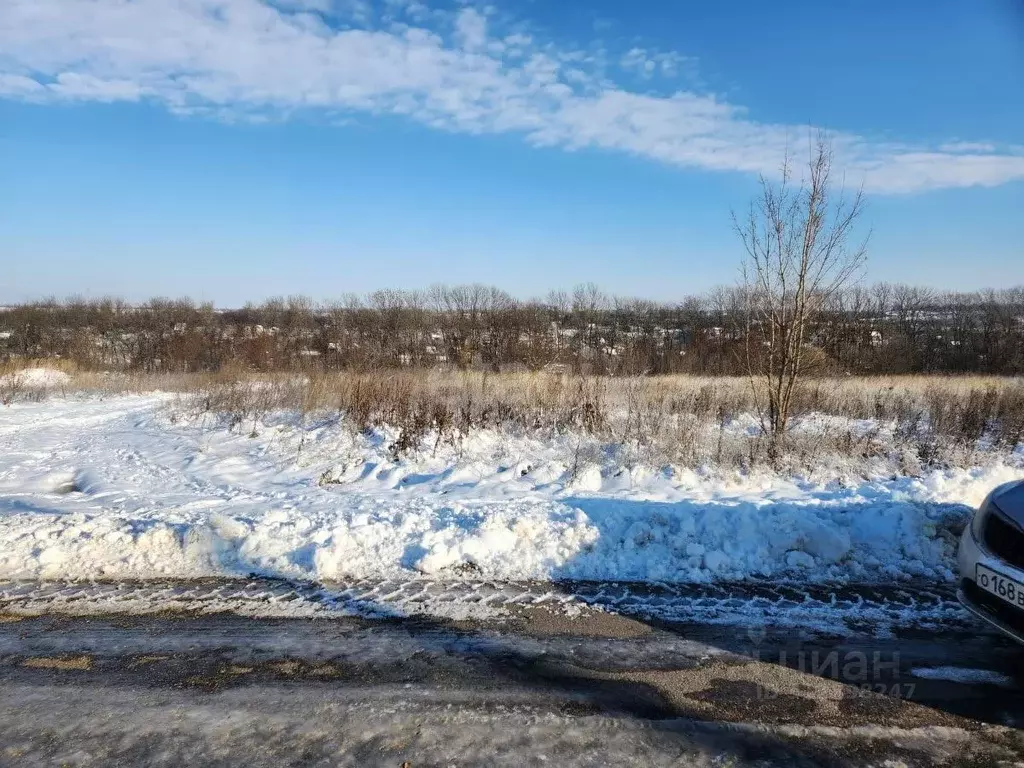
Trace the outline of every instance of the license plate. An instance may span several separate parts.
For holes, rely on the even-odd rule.
[[[1000,598],[1007,602],[1020,608],[1024,608],[1024,585],[980,564],[976,568],[976,582],[979,587],[987,592]]]

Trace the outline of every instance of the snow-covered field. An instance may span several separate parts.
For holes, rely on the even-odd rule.
[[[744,578],[891,583],[913,579],[952,582],[956,535],[974,505],[996,484],[1024,476],[1020,453],[971,469],[934,470],[917,477],[865,477],[850,473],[810,479],[621,463],[619,451],[580,450],[582,438],[567,434],[554,440],[482,430],[453,445],[443,443],[396,462],[388,449],[396,436],[384,430],[362,435],[334,416],[318,420],[283,414],[235,426],[212,414],[195,414],[168,394],[108,397],[71,397],[16,403],[0,410],[0,579],[137,579],[259,575],[322,581],[369,578],[637,580],[682,583]]]

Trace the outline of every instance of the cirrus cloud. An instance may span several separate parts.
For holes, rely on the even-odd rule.
[[[661,95],[631,91],[609,79],[594,56],[541,43],[517,30],[503,35],[486,13],[468,6],[452,13],[428,12],[422,3],[387,0],[376,15],[366,2],[227,0],[6,0],[0,19],[0,97],[36,101],[155,101],[175,112],[258,119],[283,118],[305,109],[341,113],[397,114],[438,129],[475,134],[515,132],[534,145],[618,151],[684,168],[773,174],[793,138],[806,134],[806,127],[758,122],[743,108],[709,94],[683,90]],[[956,140],[934,147],[879,142],[831,128],[837,157],[849,181],[878,193],[905,193],[950,187],[993,186],[1024,178],[1024,148]],[[671,75],[685,58],[673,52],[654,54],[633,47],[622,56],[622,66],[640,73]]]

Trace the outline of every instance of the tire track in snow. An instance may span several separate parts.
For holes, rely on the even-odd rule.
[[[324,584],[259,578],[244,579],[172,580],[98,582],[20,581],[0,582],[0,611],[23,614],[57,613],[92,614],[109,612],[148,613],[170,610],[201,613],[230,612],[252,616],[392,616],[423,615],[482,618],[505,615],[520,608],[542,606],[572,615],[584,610],[598,610],[658,622],[715,625],[802,627],[819,633],[884,635],[905,628],[965,628],[973,624],[946,586],[834,585],[803,585],[742,582],[695,585],[599,582],[525,582],[409,580],[357,580]]]

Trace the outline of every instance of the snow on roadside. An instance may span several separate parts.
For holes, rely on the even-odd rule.
[[[187,578],[257,574],[316,580],[425,576],[437,578],[642,580],[680,583],[756,577],[800,581],[952,580],[956,530],[992,486],[1024,475],[1020,465],[1000,464],[965,470],[933,471],[919,478],[803,480],[760,474],[724,479],[711,473],[617,463],[617,456],[594,449],[582,463],[579,439],[569,436],[548,440],[490,432],[476,433],[457,449],[446,445],[412,459],[393,460],[387,432],[361,436],[333,418],[306,423],[284,417],[230,431],[214,417],[170,418],[164,395],[101,400],[56,401],[0,411],[0,578]]]
[[[967,684],[990,684],[1003,687],[1011,687],[1015,684],[1012,678],[992,670],[947,666],[927,667],[912,668],[909,673],[913,676],[924,679],[949,681]]]

